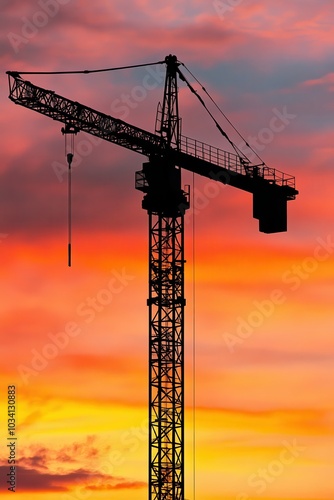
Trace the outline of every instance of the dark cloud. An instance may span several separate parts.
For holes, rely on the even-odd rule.
[[[79,475],[75,473],[60,475],[40,472],[34,469],[31,469],[20,466],[16,466],[16,479],[17,489],[21,492],[33,491],[38,492],[45,491],[61,492],[68,491],[68,486],[66,485],[70,483]],[[5,478],[8,471],[8,466],[0,466],[0,477]],[[81,471],[81,479],[85,476]],[[3,485],[7,481],[2,481]]]
[[[51,144],[36,156],[36,152],[30,151],[14,161],[2,175],[2,181],[0,189],[1,221],[1,228],[4,233],[7,229],[12,234],[17,232],[30,237],[47,237],[66,231],[67,221],[67,178],[66,163],[62,156],[58,154],[60,145],[54,148],[51,140]],[[72,180],[72,203],[73,225],[74,230],[84,230],[88,232],[99,230],[110,230],[115,229],[125,224],[129,227],[135,226],[142,217],[141,208],[141,195],[134,190],[134,184],[135,166],[129,166],[130,160],[124,161],[114,168],[97,152],[73,169]],[[140,161],[137,169],[141,168]]]
[[[47,449],[38,445],[32,445],[24,450],[19,462],[28,468],[45,469],[51,463],[65,464],[78,463],[82,463],[83,460],[91,461],[97,458],[102,454],[108,453],[110,449],[110,445],[102,445],[97,443],[97,437],[93,435],[88,435],[84,441],[78,442],[74,442],[61,448]],[[36,415],[32,415],[25,420],[32,421],[36,421]]]
[[[20,465],[25,468],[28,469],[32,469],[37,470],[40,472],[44,471],[42,470],[47,470],[47,462],[48,458],[49,450],[45,448],[39,448],[37,453],[35,455],[31,456],[26,456],[20,457]]]
[[[30,491],[61,492],[68,491],[77,486],[93,491],[102,490],[137,489],[147,486],[144,482],[130,480],[125,478],[107,475],[100,472],[92,466],[90,470],[84,467],[73,468],[74,464],[86,462],[91,464],[101,456],[109,452],[111,448],[109,445],[98,445],[96,436],[90,434],[84,441],[72,443],[58,449],[49,449],[36,445],[31,446],[21,451],[20,465],[16,467],[16,481],[20,492]],[[8,465],[3,460],[0,466],[0,477],[5,478],[8,471]]]
[[[56,461],[66,461],[68,456],[73,457],[80,456],[81,458],[88,459],[92,459],[97,457],[101,453],[102,449],[97,446],[97,437],[93,435],[89,435],[84,442],[75,442],[68,446],[61,448],[57,453]],[[106,452],[110,449],[110,446],[103,447],[103,451]]]
[[[84,469],[79,469],[65,473],[53,473],[41,471],[34,469],[21,466],[16,466],[16,473],[17,491],[24,492],[34,491],[35,492],[66,492],[79,485],[84,489],[93,491],[102,490],[137,489],[145,487],[146,483],[138,481],[130,481],[123,478],[105,475],[98,472]],[[2,484],[6,484],[6,476],[8,473],[8,465],[0,465],[0,477],[2,477]]]

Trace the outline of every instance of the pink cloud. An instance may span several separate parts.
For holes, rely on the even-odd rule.
[[[320,86],[327,86],[329,91],[333,92],[334,90],[334,72],[330,72],[323,76],[323,77],[311,80],[308,80],[303,83],[303,86],[307,87]]]

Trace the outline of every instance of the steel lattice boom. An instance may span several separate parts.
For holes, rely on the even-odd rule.
[[[295,178],[276,169],[246,163],[237,155],[184,136],[179,136],[179,144],[168,143],[163,136],[151,133],[59,95],[52,91],[44,89],[22,79],[18,72],[7,72],[9,77],[10,98],[13,102],[57,120],[79,131],[81,130],[149,157],[168,155],[173,164],[190,171],[225,184],[253,193],[254,206],[253,216],[259,219],[261,232],[269,232],[286,231],[286,201],[294,199],[298,192],[295,188]]]

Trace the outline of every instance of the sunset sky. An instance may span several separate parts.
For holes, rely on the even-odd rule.
[[[147,158],[81,132],[75,138],[73,173],[73,267],[67,267],[67,178],[61,124],[9,101],[6,71],[52,71],[94,69],[162,61],[170,53],[188,67],[267,165],[295,176],[299,196],[288,204],[288,232],[270,235],[258,232],[258,221],[252,218],[252,196],[240,190],[184,173],[182,183],[191,185],[192,205],[185,218],[186,246],[186,495],[186,500],[332,500],[334,496],[334,332],[333,323],[334,269],[334,70],[333,3],[329,0],[292,1],[224,0],[205,1],[101,0],[0,0],[0,77],[1,123],[0,242],[1,274],[0,328],[1,346],[0,381],[0,498],[8,496],[7,386],[17,386],[17,500],[147,500],[148,307],[148,219],[141,207],[142,194],[134,188],[135,173]],[[31,75],[24,77],[35,84],[154,133],[157,104],[162,100],[165,66],[159,65],[119,72],[82,75]],[[194,95],[180,81],[179,102],[183,134],[229,151],[229,146]],[[206,101],[216,120],[238,146],[243,147],[241,139],[212,104]],[[194,78],[182,68],[192,85],[205,98]]]

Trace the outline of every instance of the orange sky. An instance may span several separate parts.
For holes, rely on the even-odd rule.
[[[79,2],[75,0],[44,0],[33,2],[2,1],[0,54],[2,71],[0,76],[1,122],[0,244],[2,293],[0,307],[2,358],[0,368],[1,407],[0,498],[9,496],[5,479],[8,471],[6,396],[9,384],[17,387],[17,499],[74,500],[138,500],[147,498],[147,379],[148,375],[147,276],[147,215],[141,208],[142,194],[134,189],[134,175],[146,158],[80,132],[76,138],[73,171],[73,267],[67,268],[67,189],[61,124],[9,102],[6,70],[34,71],[89,69],[159,61],[171,52],[186,64],[269,166],[296,176],[298,199],[288,203],[288,233],[267,235],[258,232],[258,221],[252,218],[252,195],[184,173],[183,182],[192,186],[192,206],[185,219],[186,243],[186,499],[196,500],[329,500],[333,498],[334,404],[333,377],[334,345],[332,307],[334,275],[333,184],[333,14],[330,2],[297,2],[221,1],[170,2],[161,6],[149,0]],[[151,67],[111,74],[58,76],[28,76],[33,83],[153,132],[157,102],[163,97],[164,67]],[[229,147],[196,99],[181,82],[179,96],[183,134],[225,149]],[[237,146],[243,143],[216,109],[209,108]],[[283,116],[279,132],[270,129],[276,116]],[[184,69],[195,89],[202,91]]]

